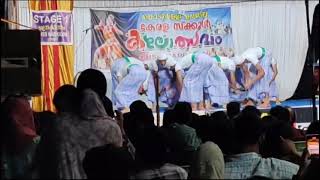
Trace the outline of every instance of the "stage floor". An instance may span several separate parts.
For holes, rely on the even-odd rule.
[[[313,118],[312,117],[312,100],[310,99],[301,99],[299,100],[289,100],[281,102],[280,106],[286,106],[290,107],[296,112],[297,120],[297,128],[303,129],[308,127]],[[224,108],[216,108],[216,109],[208,111],[204,110],[205,111],[195,111],[193,112],[199,115],[210,114],[217,111],[226,111],[226,109]],[[162,126],[162,122],[163,112],[168,108],[164,107],[161,107],[160,110],[160,126]],[[318,96],[316,100],[317,112],[317,118],[319,121],[319,98]],[[269,112],[270,108],[268,109],[259,109],[263,112]],[[272,102],[271,107],[277,106],[276,105],[276,104]],[[156,113],[154,113],[155,121],[156,124]]]

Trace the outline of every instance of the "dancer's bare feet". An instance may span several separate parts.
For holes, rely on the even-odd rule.
[[[255,106],[255,103],[251,100],[246,100],[247,101],[244,101],[243,105],[245,106],[243,107],[250,106]]]
[[[205,110],[205,107],[204,102],[200,102],[199,104],[198,102],[198,110]]]
[[[265,102],[261,102],[263,103],[259,105],[259,108],[265,109],[270,107],[270,102],[264,101]]]
[[[191,103],[192,111],[197,111],[197,104],[195,103]]]

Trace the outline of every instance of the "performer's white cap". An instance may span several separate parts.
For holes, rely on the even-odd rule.
[[[240,56],[235,56],[229,59],[233,60],[236,65],[242,64],[244,61],[242,57]]]
[[[167,60],[168,59],[168,55],[164,53],[163,53],[159,55],[158,56],[158,60]]]

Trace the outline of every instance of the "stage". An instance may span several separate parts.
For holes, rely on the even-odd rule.
[[[297,124],[297,128],[302,129],[307,128],[312,120],[312,100],[310,99],[301,99],[299,100],[289,100],[281,102],[280,106],[286,106],[290,107],[294,110],[296,114]],[[211,114],[217,111],[226,111],[226,109],[224,108],[219,108],[209,111],[195,111],[193,112],[199,115],[210,114]],[[160,126],[162,126],[162,122],[163,112],[168,108],[164,107],[161,107],[160,110]],[[319,121],[319,98],[318,96],[316,100],[317,112],[317,118]],[[260,109],[261,111],[267,113],[271,109]],[[272,102],[271,107],[277,106],[276,105],[276,104]],[[156,124],[156,113],[154,113],[155,121]]]

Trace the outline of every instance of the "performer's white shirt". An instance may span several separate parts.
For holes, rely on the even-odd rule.
[[[168,60],[167,58],[165,65],[163,67],[168,69],[172,69],[174,66],[175,72],[176,72],[182,69],[180,66],[179,62],[178,64],[177,62],[172,56],[166,55],[168,56]],[[147,63],[147,65],[149,69],[149,70],[154,71],[158,71],[159,67],[158,69],[157,61],[159,60],[152,60]]]
[[[138,65],[144,68],[144,63],[140,60],[137,59],[133,57],[128,57],[128,58],[130,62],[127,62],[126,66],[123,66],[117,73],[118,80],[124,78],[128,73],[128,68],[132,65]],[[148,86],[148,81],[150,77],[150,71],[147,71],[147,76],[146,80],[143,83],[143,87],[146,91]]]
[[[189,54],[188,54],[183,57],[178,63],[180,65],[181,69],[186,69],[190,68],[193,63],[192,61],[192,57],[193,53]]]
[[[250,48],[246,50],[246,51],[242,53],[241,58],[242,56],[242,60],[241,64],[242,63],[246,60],[253,64],[254,65],[255,65],[259,63],[259,58],[261,58],[262,54],[262,48],[260,47],[256,47],[254,48]]]
[[[117,72],[117,76],[122,78],[126,76],[128,74],[128,70],[129,66],[134,65],[132,64],[138,65],[142,67],[144,67],[144,66],[143,62],[133,57],[128,57],[128,58],[130,62],[128,62],[127,61],[126,66],[121,67],[121,69]]]
[[[233,61],[227,57],[222,56],[218,56],[220,57],[220,67],[224,70],[234,71],[236,70],[236,66],[234,62],[235,61]]]

